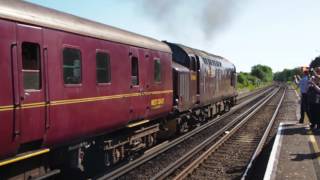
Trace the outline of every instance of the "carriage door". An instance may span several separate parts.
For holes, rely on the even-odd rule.
[[[130,48],[130,70],[131,68],[130,74],[131,78],[130,91],[130,120],[139,120],[144,119],[145,116],[146,106],[147,101],[145,91],[146,93],[146,72],[146,66],[144,56],[139,54],[139,50],[136,48]]]
[[[192,103],[196,103],[198,102],[197,87],[197,71],[196,73],[197,69],[196,60],[194,56],[192,56],[194,55],[190,56],[190,71],[191,69],[190,74],[190,93],[192,101]]]
[[[44,67],[42,51],[42,29],[37,27],[17,24],[17,39],[18,59],[17,65],[18,73],[18,77],[15,78],[15,81],[18,81],[19,87],[19,92],[16,96],[20,99],[20,118],[19,122],[20,138],[22,144],[29,148],[34,148],[41,145],[42,140],[45,128],[45,93],[44,74],[43,67]]]
[[[197,86],[197,101],[200,102],[200,61],[198,56],[196,54],[196,72]]]

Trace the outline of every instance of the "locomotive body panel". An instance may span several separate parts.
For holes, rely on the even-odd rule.
[[[218,56],[199,50],[188,47],[183,45],[166,42],[169,45],[173,52],[173,61],[189,69],[189,77],[188,82],[184,88],[188,89],[189,98],[187,98],[189,102],[184,102],[184,109],[186,109],[186,104],[189,109],[204,106],[235,97],[237,94],[235,86],[233,79],[234,79],[235,69],[234,65],[222,57]],[[180,79],[175,81],[180,82]]]
[[[227,98],[236,96],[236,89],[232,82],[232,75],[234,74],[235,70],[231,63],[226,63],[221,57],[207,56],[202,57],[200,75],[200,99],[202,105],[204,105],[215,102],[220,101]],[[211,64],[219,64],[217,66]]]
[[[190,70],[185,67],[175,62],[174,61],[172,65],[173,69],[173,82],[174,100],[177,106],[177,109],[181,112],[183,112],[189,110],[192,105],[190,99],[189,101],[190,97],[189,92],[190,94],[189,88],[185,88],[191,86],[189,85],[190,79],[189,81],[190,74]]]

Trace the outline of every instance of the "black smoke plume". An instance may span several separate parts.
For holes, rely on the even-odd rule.
[[[140,9],[146,16],[150,17],[154,21],[159,24],[159,26],[170,33],[174,36],[178,35],[183,38],[189,37],[195,34],[200,34],[202,39],[210,39],[214,37],[215,33],[224,28],[231,22],[232,18],[238,10],[240,3],[245,3],[245,1],[227,0],[141,0],[139,5]]]

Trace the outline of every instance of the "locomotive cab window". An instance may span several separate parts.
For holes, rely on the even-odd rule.
[[[63,71],[64,83],[67,84],[80,84],[82,80],[81,73],[81,54],[80,50],[72,48],[64,48],[63,53]]]
[[[41,75],[40,52],[40,48],[39,44],[27,42],[23,42],[22,45],[22,69],[23,79],[24,89],[27,90],[37,90],[41,89]]]
[[[138,58],[136,57],[132,57],[131,60],[131,81],[132,85],[139,85],[139,71]]]
[[[204,64],[208,64],[208,60],[205,58],[203,58]]]
[[[155,59],[154,64],[154,81],[157,82],[161,82],[161,68],[160,59]]]
[[[196,61],[194,57],[191,57],[190,62],[190,70],[195,71],[196,71]]]
[[[96,55],[96,78],[97,83],[109,83],[111,80],[110,61],[110,59],[108,54],[106,53],[98,52]]]

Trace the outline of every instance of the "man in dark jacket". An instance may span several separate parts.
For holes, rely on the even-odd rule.
[[[319,128],[320,130],[320,86],[319,88],[320,80],[320,67],[316,68],[316,71],[313,71],[313,75],[310,80],[309,82],[308,97],[308,110],[310,114],[311,129],[312,128],[314,128],[316,124],[318,130]]]

